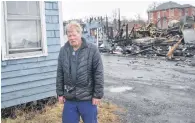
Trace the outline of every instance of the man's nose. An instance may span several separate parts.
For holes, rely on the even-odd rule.
[[[73,36],[70,36],[69,39],[73,39]]]

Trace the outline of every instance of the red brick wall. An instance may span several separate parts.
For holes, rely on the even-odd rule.
[[[185,15],[185,11],[188,10],[188,14],[186,15],[191,16],[193,15],[192,10],[193,12],[193,7],[189,7],[191,8],[184,8],[184,12],[183,15]]]
[[[181,16],[184,16],[185,15],[185,10],[185,9],[189,10],[188,11],[188,15],[191,16],[192,16],[193,13],[192,12],[194,8],[188,8],[184,8],[183,10],[184,10],[183,12],[182,10],[183,9],[180,9],[176,8],[175,10],[174,8],[174,16],[172,17],[168,16],[170,15],[169,12],[170,14],[169,9],[167,10],[160,11],[160,13],[160,17],[164,16],[163,15],[163,12],[166,11],[165,16],[169,18],[168,21],[175,19],[175,20],[179,20]],[[156,25],[158,19],[158,15],[157,14],[159,11],[155,11],[154,13],[153,11],[153,21]],[[161,20],[161,26],[163,22]]]

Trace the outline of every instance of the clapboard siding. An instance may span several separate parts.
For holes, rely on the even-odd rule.
[[[13,71],[5,72],[1,74],[1,79],[7,79],[16,77],[20,77],[29,75],[43,73],[47,72],[56,71],[57,67],[56,65],[50,65],[52,66],[47,67],[49,66],[44,67],[32,68],[33,69],[19,70]]]
[[[28,83],[23,83],[22,85],[24,86],[21,86],[21,84],[12,85],[3,87],[1,90],[1,92],[2,94],[10,92],[12,92],[25,89],[30,89],[36,87],[42,86],[55,83],[56,79],[57,78],[53,78],[49,79],[42,79]]]
[[[49,53],[47,57],[42,57],[27,59],[20,59],[8,61],[5,62],[4,60],[2,63],[6,64],[1,66],[3,67],[7,65],[13,65],[27,63],[32,63],[40,61],[55,60],[58,58],[59,52],[52,52],[54,53]]]
[[[10,85],[18,84],[27,83],[27,82],[29,83],[33,81],[39,80],[40,79],[44,79],[56,77],[56,71],[54,72],[49,72],[38,74],[29,75],[20,77],[16,77],[7,79],[3,79],[3,81],[1,85],[2,87]]]
[[[2,68],[2,73],[10,71],[19,70],[24,70],[32,68],[37,68],[46,66],[57,65],[57,60],[46,60],[48,61],[44,60],[46,61],[34,62],[35,63],[31,62],[32,63],[26,63],[14,65],[7,65],[7,66]]]
[[[1,76],[2,74],[1,83],[1,104],[2,108],[4,108],[33,101],[49,97],[54,96],[56,95],[55,86],[56,79],[57,61],[61,45],[60,42],[59,17],[58,2],[50,1],[46,2],[45,3],[45,15],[47,42],[47,47],[48,55],[46,56],[30,58],[19,59],[15,60],[10,60],[2,61],[1,70]]]
[[[25,97],[33,95],[40,93],[45,93],[43,92],[51,91],[55,90],[56,86],[55,87],[55,83],[47,85],[37,87],[31,88],[15,91],[9,92],[2,95],[1,98],[3,101],[11,100],[23,97]]]
[[[53,91],[43,92],[45,93],[40,93],[33,95],[25,97],[18,98],[13,100],[5,101],[2,100],[1,102],[1,106],[2,108],[9,107],[15,105],[26,103],[32,101],[38,100],[49,97],[54,96],[56,92],[54,89]]]
[[[58,45],[51,45],[49,46],[48,47],[48,53],[60,52],[58,51],[60,51],[60,47],[62,46]]]
[[[48,46],[53,45],[58,45],[56,44],[60,45],[60,41],[59,38],[47,38],[47,41],[48,45],[47,43]]]

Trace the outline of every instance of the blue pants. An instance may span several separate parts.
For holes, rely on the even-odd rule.
[[[84,122],[85,123],[97,123],[97,107],[96,105],[92,105],[92,101],[77,101],[79,102],[73,101],[68,101],[66,100],[64,104],[63,114],[62,119],[63,123],[79,123],[80,117],[81,115],[81,117]]]

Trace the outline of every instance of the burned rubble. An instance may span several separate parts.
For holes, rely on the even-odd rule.
[[[137,30],[133,27],[129,34],[128,31],[128,24],[122,26],[122,27],[116,36],[108,41],[111,46],[110,50],[105,48],[100,48],[101,53],[102,52],[108,52],[114,54],[123,54],[134,55],[157,56],[161,56],[165,57],[169,59],[173,59],[176,57],[191,57],[195,56],[195,37],[194,20],[188,18],[188,19],[177,21],[174,22],[169,25],[168,29],[158,29],[154,24],[150,23],[146,26],[144,26]]]

